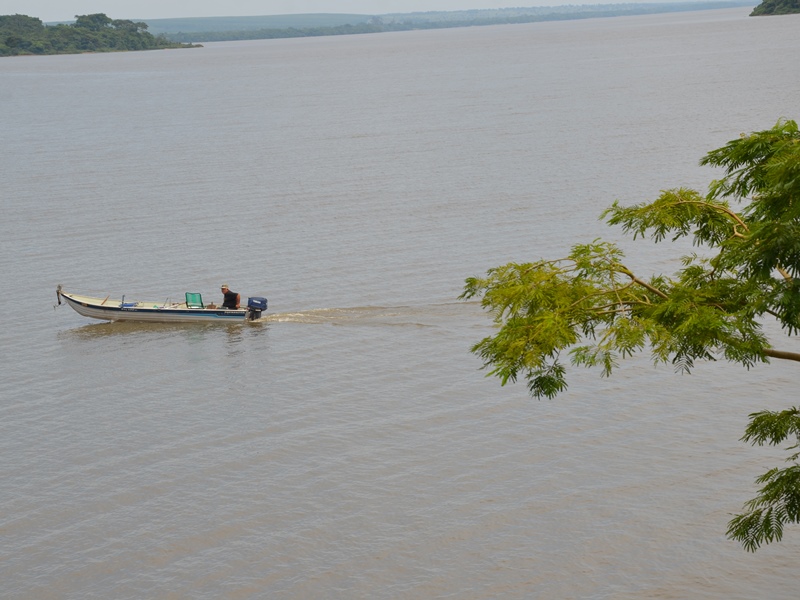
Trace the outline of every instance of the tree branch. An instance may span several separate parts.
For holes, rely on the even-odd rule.
[[[629,277],[630,277],[633,282],[645,288],[664,299],[668,299],[669,297],[667,294],[635,276],[635,275],[624,266],[620,266],[620,271]]]
[[[800,353],[790,352],[771,349],[765,349],[763,352],[767,357],[789,360],[800,362]]]
[[[777,269],[777,271],[782,275],[785,280],[790,282],[792,281],[792,277],[783,267],[779,266],[775,268]]]

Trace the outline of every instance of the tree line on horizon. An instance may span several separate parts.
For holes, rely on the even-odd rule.
[[[187,18],[187,31],[175,31],[177,19],[169,19],[171,31],[164,34],[168,39],[178,42],[202,42],[292,38],[391,32],[511,24],[636,15],[715,9],[749,5],[745,0],[702,0],[695,2],[670,2],[650,4],[639,3],[631,4],[570,5],[550,7],[479,9],[456,11],[436,11],[368,16],[362,21],[344,24],[302,26],[302,15],[298,15],[298,24],[293,26],[252,28],[233,30],[212,29],[204,31],[189,28]],[[207,23],[213,23],[214,19],[208,18]],[[778,0],[793,2],[800,0]]]
[[[45,26],[41,19],[20,14],[0,16],[0,56],[68,54],[91,52],[105,52],[190,47],[167,39],[163,36],[155,36],[148,32],[146,23],[127,20],[114,20],[102,13],[76,16],[76,23]]]
[[[197,19],[153,20],[154,29],[158,29],[161,21],[168,21],[173,29],[154,35],[148,31],[149,23],[110,19],[106,14],[76,15],[75,23],[44,24],[40,19],[20,14],[0,16],[0,56],[31,55],[124,51],[192,47],[194,42],[250,40],[359,34],[478,26],[649,14],[678,11],[715,9],[748,5],[745,0],[702,1],[686,3],[576,5],[549,7],[490,9],[388,14],[379,16],[361,15],[365,20],[341,24],[342,15],[327,15],[338,18],[330,25],[323,25],[325,15],[297,15],[299,26],[286,26],[284,15],[280,26],[231,30],[214,29],[207,31],[196,31]],[[780,15],[800,12],[800,0],[763,0],[749,16]],[[217,27],[230,26],[231,18],[208,18],[201,21]],[[173,31],[183,23],[188,31]],[[300,17],[314,17],[310,21]],[[306,27],[300,23],[314,23]]]

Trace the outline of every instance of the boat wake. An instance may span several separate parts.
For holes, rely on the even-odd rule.
[[[433,305],[380,307],[373,306],[342,308],[327,308],[313,309],[297,312],[272,313],[262,316],[257,322],[276,322],[314,324],[326,324],[342,326],[355,325],[385,325],[428,327],[440,326],[443,319],[480,311],[479,307],[471,306],[472,303],[459,302]]]

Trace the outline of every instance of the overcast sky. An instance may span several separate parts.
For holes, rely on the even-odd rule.
[[[304,13],[352,13],[369,14],[402,13],[420,11],[451,10],[489,8],[572,5],[581,4],[605,4],[639,2],[648,0],[0,0],[0,15],[21,14],[39,18],[44,22],[73,20],[75,15],[104,13],[111,18],[140,20],[162,18],[216,16],[247,16]]]

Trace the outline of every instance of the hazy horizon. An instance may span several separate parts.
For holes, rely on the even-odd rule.
[[[103,13],[114,19],[125,19],[140,20],[189,17],[238,16],[252,16],[313,13],[344,13],[367,14],[404,13],[426,11],[447,11],[519,7],[576,5],[595,4],[632,4],[662,2],[670,0],[634,0],[618,2],[611,0],[347,0],[271,0],[267,2],[256,0],[120,0],[113,2],[106,0],[76,0],[70,3],[59,0],[0,0],[0,14],[22,14],[38,18],[45,22],[74,20],[75,15]],[[754,0],[753,5],[759,5],[759,0]],[[675,0],[689,2],[697,0]]]

